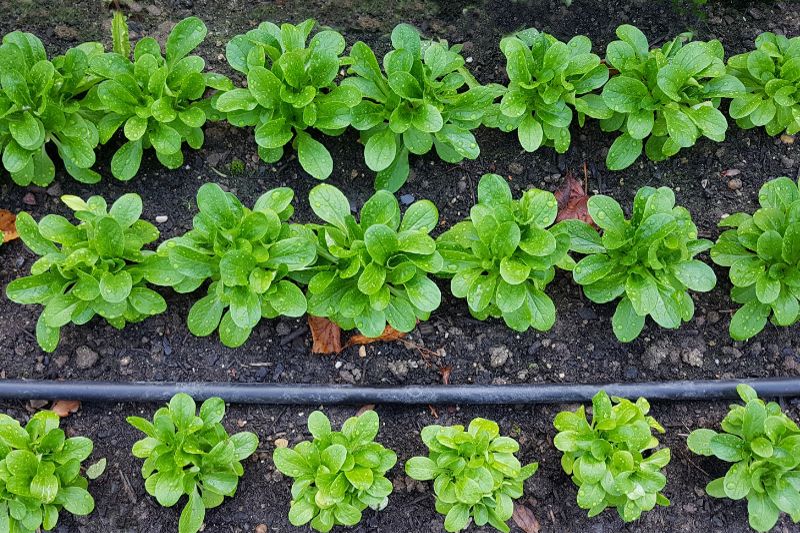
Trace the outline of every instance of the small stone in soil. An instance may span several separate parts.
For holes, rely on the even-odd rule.
[[[742,180],[738,178],[733,178],[728,181],[728,188],[731,190],[738,190],[742,188]]]
[[[84,345],[77,348],[75,352],[76,359],[75,363],[78,369],[87,369],[93,366],[96,362],[99,354],[87,346]]]
[[[34,206],[37,205],[37,201],[35,195],[32,193],[27,193],[23,198],[23,203],[30,206]]]
[[[405,194],[400,197],[400,202],[404,205],[409,205],[415,201],[415,197],[411,194]]]
[[[493,368],[497,368],[501,367],[506,364],[511,355],[509,350],[505,345],[489,348],[490,360],[490,366]]]
[[[168,221],[168,216],[164,215],[158,215],[160,216],[156,216],[155,221],[160,224]]]
[[[509,172],[516,175],[520,175],[524,172],[524,168],[522,164],[515,162],[513,162],[508,165]]]

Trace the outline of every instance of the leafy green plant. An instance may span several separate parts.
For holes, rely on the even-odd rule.
[[[508,88],[501,101],[484,120],[485,124],[507,131],[516,130],[520,144],[527,152],[533,152],[543,145],[552,146],[560,153],[566,152],[571,142],[569,127],[573,117],[573,106],[579,111],[579,121],[582,126],[585,114],[595,118],[609,118],[611,114],[598,95],[589,93],[602,86],[608,79],[608,69],[598,56],[591,53],[592,43],[586,36],[575,36],[566,44],[548,34],[532,29],[527,29],[501,40],[500,47],[506,58],[506,69],[510,82]]]
[[[461,531],[467,527],[471,519],[479,526],[490,525],[500,531],[507,533],[511,530],[506,523],[511,517],[514,509],[514,500],[522,497],[524,481],[532,476],[538,469],[538,462],[522,466],[515,455],[519,448],[517,441],[512,438],[500,435],[498,426],[495,422],[477,417],[470,424],[466,432],[463,426],[445,426],[433,425],[422,428],[421,438],[429,449],[428,457],[413,457],[406,462],[405,471],[410,478],[423,481],[433,480],[437,512],[445,516],[445,530],[449,532]]]
[[[337,85],[336,81],[342,61],[340,57],[345,48],[345,40],[339,33],[330,30],[318,31],[305,46],[316,21],[309,19],[298,25],[283,24],[279,27],[272,23],[265,22],[243,35],[236,36],[226,46],[226,56],[231,67],[247,76],[247,88],[238,88],[225,92],[214,99],[213,104],[219,111],[227,114],[227,120],[235,126],[255,126],[255,137],[260,158],[269,164],[278,161],[283,155],[285,146],[291,142],[297,153],[302,168],[317,179],[325,179],[332,173],[333,163],[329,152],[321,143],[313,138],[308,130],[313,129],[332,136],[341,134],[351,123],[351,111],[361,100],[361,93],[353,87]]]
[[[408,154],[424,155],[435,147],[438,156],[446,162],[455,163],[465,159],[475,159],[479,154],[479,148],[472,131],[480,125],[485,111],[502,90],[498,85],[481,86],[465,68],[460,45],[451,46],[445,41],[422,40],[417,30],[408,24],[400,24],[394,28],[391,37],[393,49],[383,57],[383,72],[373,51],[363,42],[354,43],[348,60],[352,76],[345,79],[342,85],[357,88],[365,99],[353,109],[353,127],[361,131],[366,165],[377,174],[374,187],[395,192],[406,182],[409,174]]]
[[[621,131],[610,148],[606,162],[609,169],[618,170],[628,167],[639,157],[644,146],[647,157],[654,161],[660,161],[676,154],[680,149],[693,146],[701,135],[719,143],[724,140],[727,129],[727,119],[717,108],[721,99],[735,97],[744,92],[744,85],[735,77],[726,73],[723,47],[717,39],[708,42],[696,41],[685,43],[686,35],[679,36],[659,49],[650,50],[648,40],[641,31],[631,25],[622,25],[615,31],[620,40],[609,43],[605,61],[619,72],[606,83],[602,92],[602,101],[614,114],[600,122],[603,131]]]
[[[651,429],[664,433],[663,427],[648,414],[650,407],[646,399],[640,397],[635,403],[623,398],[610,398],[602,389],[592,399],[592,423],[587,420],[584,405],[574,411],[562,411],[555,417],[554,426],[559,431],[553,442],[556,448],[563,452],[561,463],[564,470],[578,487],[577,500],[579,507],[588,510],[588,517],[596,516],[608,507],[615,507],[620,517],[626,522],[635,521],[644,512],[652,510],[656,505],[667,506],[671,503],[662,493],[667,481],[661,470],[670,462],[670,451],[668,447],[651,452],[659,446],[659,440],[652,435]]]
[[[327,224],[310,226],[317,234],[318,263],[308,285],[308,313],[316,316],[327,317],[345,329],[358,328],[366,337],[377,337],[383,333],[387,323],[398,331],[407,332],[413,330],[418,320],[425,320],[441,303],[440,290],[428,276],[441,270],[442,262],[436,243],[429,235],[438,222],[438,211],[431,201],[423,200],[413,203],[402,216],[395,196],[387,191],[379,191],[362,206],[359,222],[351,213],[350,204],[344,195],[333,186],[322,184],[312,189],[309,199],[313,212]]]
[[[762,186],[759,195],[760,208],[752,214],[738,213],[723,218],[719,225],[729,229],[723,232],[711,250],[711,259],[720,266],[730,267],[729,276],[733,285],[731,296],[734,302],[742,305],[733,316],[729,329],[733,340],[747,340],[763,330],[769,318],[777,326],[789,326],[797,322],[800,315],[800,205],[800,195],[797,184],[789,178],[783,177],[768,182]]]
[[[63,509],[74,515],[84,516],[93,512],[95,501],[87,490],[88,481],[81,473],[82,463],[93,451],[93,442],[85,437],[66,438],[64,430],[59,429],[60,417],[52,411],[40,411],[32,416],[24,428],[14,419],[5,414],[0,414],[0,530],[12,533],[33,533],[41,530],[50,531],[56,527],[60,513]]]
[[[203,98],[207,88],[227,90],[232,87],[231,81],[219,74],[203,73],[205,62],[201,57],[189,54],[203,41],[207,32],[206,26],[196,17],[189,17],[176,24],[166,41],[164,58],[160,44],[152,37],[141,38],[136,44],[131,62],[131,46],[124,17],[118,12],[113,21],[113,51],[92,57],[89,63],[91,70],[105,80],[90,91],[83,103],[90,109],[99,113],[98,126],[100,142],[106,144],[121,127],[126,141],[115,153],[111,162],[112,175],[121,180],[130,180],[138,173],[144,149],[153,148],[159,161],[167,168],[174,169],[183,165],[182,145],[185,141],[193,149],[199,149],[205,140],[202,128],[210,112],[209,104]]]
[[[359,416],[350,418],[343,425],[341,431],[332,431],[330,421],[323,413],[316,411],[309,415],[308,426],[314,440],[300,442],[293,448],[276,448],[273,457],[276,468],[284,474],[294,479],[289,519],[292,525],[301,526],[309,523],[314,530],[326,533],[336,525],[353,526],[361,521],[363,512],[367,507],[379,511],[385,508],[393,487],[385,474],[396,464],[397,455],[374,441],[379,429],[379,417],[374,411],[368,410]]]
[[[773,402],[766,403],[758,398],[755,389],[745,384],[739,384],[736,389],[745,405],[733,405],[721,424],[723,433],[704,428],[692,431],[687,440],[688,449],[700,456],[713,456],[733,464],[724,476],[711,481],[705,491],[714,498],[747,499],[750,526],[757,531],[766,532],[775,526],[781,512],[787,513],[795,523],[800,522],[800,430],[795,422],[782,412],[780,406]]]
[[[205,516],[205,510],[222,505],[225,496],[233,497],[244,470],[241,462],[251,456],[258,447],[258,436],[249,432],[240,432],[230,436],[221,423],[225,413],[225,404],[222,399],[213,397],[202,403],[198,417],[194,400],[186,393],[177,393],[170,401],[168,405],[157,410],[151,422],[143,418],[134,416],[128,417],[127,422],[147,436],[133,444],[132,452],[135,457],[145,459],[141,470],[147,492],[155,498],[161,506],[170,507],[176,504],[184,494],[189,496],[179,518],[179,533],[196,533],[202,526]]]
[[[777,135],[783,132],[792,135],[800,132],[800,37],[789,38],[768,32],[758,36],[755,42],[756,49],[747,53],[734,56],[728,59],[728,72],[743,82],[746,92],[731,101],[729,115],[736,120],[738,126],[744,129],[763,126],[769,135]]]
[[[630,342],[640,335],[648,315],[663,328],[678,328],[683,321],[690,321],[694,314],[694,303],[687,290],[708,292],[716,285],[716,276],[710,267],[694,257],[712,246],[712,241],[697,238],[697,229],[688,210],[675,204],[675,196],[672,190],[666,187],[657,188],[643,187],[635,195],[632,218],[627,219],[618,203],[610,197],[597,194],[588,200],[588,210],[593,220],[603,231],[602,237],[590,227],[582,223],[571,224],[572,249],[587,255],[574,266],[573,279],[583,287],[584,294],[594,303],[607,303],[621,297],[612,320],[613,331],[621,342]]]
[[[8,283],[6,293],[9,299],[20,304],[37,304],[45,306],[36,324],[36,339],[44,351],[53,352],[58,345],[61,328],[70,323],[83,326],[97,314],[119,330],[130,322],[137,322],[165,311],[166,303],[160,295],[147,287],[147,282],[159,269],[154,267],[155,253],[141,248],[160,237],[154,225],[139,219],[143,204],[137,194],[124,194],[109,209],[101,196],[94,196],[85,201],[75,196],[63,196],[62,200],[72,211],[80,223],[76,226],[60,215],[48,214],[37,223],[24,211],[17,216],[16,226],[22,240],[30,250],[41,257],[31,266],[31,275]]]
[[[100,43],[84,43],[49,61],[43,43],[33,34],[14,31],[4,36],[0,52],[0,149],[3,166],[10,174],[15,183],[22,186],[30,185],[47,186],[54,180],[55,166],[45,150],[50,142],[55,145],[68,173],[79,182],[92,183],[99,181],[100,175],[88,169],[95,163],[95,149],[99,139],[97,128],[78,99],[99,80],[88,71],[88,62],[103,52]]]
[[[556,266],[570,270],[574,264],[567,254],[570,247],[570,237],[563,223],[553,226],[558,210],[556,199],[552,193],[535,189],[525,191],[519,200],[513,200],[510,188],[503,178],[495,174],[485,174],[478,184],[478,203],[470,209],[470,220],[458,223],[439,237],[437,243],[444,261],[442,275],[451,277],[451,291],[454,296],[467,299],[471,314],[482,321],[489,316],[502,318],[508,326],[518,331],[525,331],[531,327],[541,331],[550,330],[556,319],[555,306],[544,290],[554,277]]]
[[[168,257],[167,275],[159,283],[171,286],[179,293],[193,292],[207,280],[211,280],[206,295],[193,305],[188,315],[188,328],[194,335],[207,336],[219,328],[220,339],[225,346],[234,347],[242,345],[262,318],[274,318],[280,315],[298,317],[305,313],[307,305],[303,292],[295,283],[291,276],[313,263],[316,255],[314,237],[302,227],[286,223],[293,213],[291,203],[294,193],[288,188],[273,189],[260,197],[252,209],[245,208],[233,193],[224,192],[218,184],[206,183],[198,190],[197,203],[200,213],[194,218],[192,230],[161,245],[158,251],[163,261]]]

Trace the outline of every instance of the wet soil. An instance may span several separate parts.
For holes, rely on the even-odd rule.
[[[196,296],[164,292],[169,312],[119,331],[97,321],[64,330],[56,353],[44,354],[32,335],[40,308],[12,304],[3,295],[8,282],[27,273],[35,257],[18,241],[0,248],[0,353],[6,354],[0,371],[4,378],[185,381],[190,380],[281,383],[438,384],[446,368],[452,384],[483,383],[589,382],[800,376],[800,339],[797,328],[768,328],[749,343],[734,343],[726,332],[733,309],[725,271],[717,270],[719,285],[712,293],[695,295],[696,318],[676,331],[665,331],[650,323],[639,340],[623,346],[613,338],[610,321],[614,306],[593,305],[567,276],[560,274],[550,288],[559,316],[551,332],[515,334],[498,321],[471,319],[465,302],[445,296],[442,307],[403,344],[376,344],[330,357],[310,356],[310,337],[304,320],[262,321],[243,348],[225,349],[215,337],[194,338],[184,321]],[[344,33],[349,44],[362,39],[382,54],[392,27],[400,21],[413,23],[427,35],[462,43],[472,71],[483,82],[506,82],[498,41],[504,34],[534,26],[565,40],[576,34],[588,34],[600,55],[621,22],[638,25],[656,45],[682,31],[693,31],[701,39],[720,38],[728,55],[746,51],[762,30],[796,35],[800,29],[800,4],[788,0],[766,3],[711,1],[701,14],[677,7],[671,0],[574,0],[569,8],[557,0],[443,2],[424,0],[217,2],[206,0],[160,0],[124,3],[133,36],[156,35],[162,42],[175,22],[189,15],[201,16],[211,30],[200,50],[210,69],[231,75],[224,58],[224,43],[265,20],[298,22],[310,16]],[[641,185],[669,185],[693,215],[702,236],[715,239],[722,214],[755,209],[759,187],[769,179],[800,174],[800,143],[784,144],[758,130],[742,131],[732,126],[724,143],[704,141],[661,164],[643,160],[621,173],[604,169],[605,154],[613,139],[592,125],[573,132],[573,147],[562,157],[545,148],[531,155],[520,150],[515,137],[488,130],[479,131],[480,158],[457,165],[442,163],[433,156],[413,159],[411,178],[399,194],[403,203],[426,197],[438,205],[445,226],[463,219],[473,202],[478,178],[487,171],[505,175],[516,193],[533,186],[555,191],[567,169],[581,174],[586,162],[590,190],[614,196],[626,207]],[[524,436],[523,460],[541,460],[542,470],[527,483],[526,498],[545,531],[746,531],[746,514],[741,503],[709,500],[700,490],[721,465],[689,456],[684,444],[689,428],[719,424],[725,404],[659,404],[654,410],[668,430],[664,442],[674,448],[667,493],[676,506],[652,512],[638,523],[624,527],[611,511],[589,522],[574,503],[574,488],[560,470],[557,452],[551,447],[553,408],[438,408],[438,423],[462,423],[479,414],[497,419],[505,431]],[[106,178],[96,186],[81,185],[60,172],[50,189],[23,189],[0,177],[0,208],[29,211],[37,220],[48,213],[67,213],[58,196],[101,194],[110,200],[128,191],[142,195],[146,219],[169,218],[158,226],[164,239],[186,232],[196,211],[194,196],[202,182],[217,181],[250,204],[267,189],[288,185],[296,191],[296,221],[313,221],[306,197],[317,181],[304,173],[293,156],[270,166],[258,161],[251,131],[209,124],[201,151],[185,150],[186,166],[168,172],[148,153],[138,177],[125,184],[109,176],[113,144],[100,151],[98,169]],[[175,531],[178,511],[161,509],[145,494],[135,461],[127,454],[137,435],[123,423],[124,416],[143,410],[150,414],[156,406],[88,405],[64,423],[72,431],[94,437],[100,455],[109,456],[109,472],[93,486],[99,509],[89,520],[63,520],[62,531]],[[269,459],[275,438],[286,432],[291,443],[300,438],[306,408],[237,407],[231,410],[230,423],[242,420],[262,437],[264,457],[248,467],[236,499],[209,513],[206,532],[251,531],[262,522],[272,531],[288,531],[288,481],[277,482]],[[0,34],[17,28],[39,34],[52,54],[85,40],[110,41],[110,14],[101,2],[0,0]],[[393,472],[401,487],[387,511],[368,517],[355,531],[409,532],[425,526],[440,530],[429,487],[406,490],[400,466]],[[342,189],[357,208],[372,194],[372,175],[364,164],[358,137],[351,133],[324,141],[334,156],[335,170],[328,182]],[[416,430],[436,420],[428,409],[378,408],[385,425],[380,436],[404,458],[422,451]],[[729,187],[730,170],[738,170],[741,188]],[[245,163],[245,171],[235,176],[230,167],[236,159]],[[340,422],[356,409],[333,409]]]

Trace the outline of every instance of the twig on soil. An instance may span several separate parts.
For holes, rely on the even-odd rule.
[[[135,494],[129,481],[123,471],[119,468],[117,468],[118,472],[123,484],[125,490],[131,503],[132,504],[136,504],[137,500]]]
[[[308,331],[308,327],[302,326],[288,334],[281,339],[280,345],[283,346],[291,342],[300,336],[305,335]]]
[[[226,178],[226,180],[229,176],[216,169],[216,168],[210,165],[209,164],[209,168],[215,173],[221,177]]]

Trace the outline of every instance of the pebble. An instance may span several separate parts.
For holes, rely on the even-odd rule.
[[[31,206],[33,206],[37,205],[37,201],[35,195],[32,193],[28,193],[24,195],[23,200],[22,200],[24,204]]]
[[[524,168],[522,164],[515,162],[513,162],[508,165],[509,172],[516,175],[520,175],[524,172]]]
[[[741,189],[743,184],[741,179],[737,178],[733,178],[729,180],[727,185],[730,190],[737,190]]]
[[[75,352],[75,363],[78,369],[87,369],[93,366],[98,359],[98,353],[87,346],[84,345],[77,348]]]
[[[782,165],[786,168],[792,168],[795,164],[795,163],[794,159],[790,158],[789,157],[784,155],[785,156],[781,156],[781,161]]]
[[[501,367],[506,364],[511,355],[511,353],[507,347],[503,345],[489,348],[490,360],[490,366],[493,368],[497,368]]]
[[[701,367],[703,364],[703,355],[701,351],[697,348],[693,348],[683,352],[682,357],[683,361],[691,366],[696,367]]]
[[[411,194],[405,194],[401,196],[400,197],[400,202],[404,205],[409,205],[415,201],[415,197]]]
[[[160,224],[168,221],[168,216],[164,215],[158,215],[160,216],[156,216],[155,221]]]

